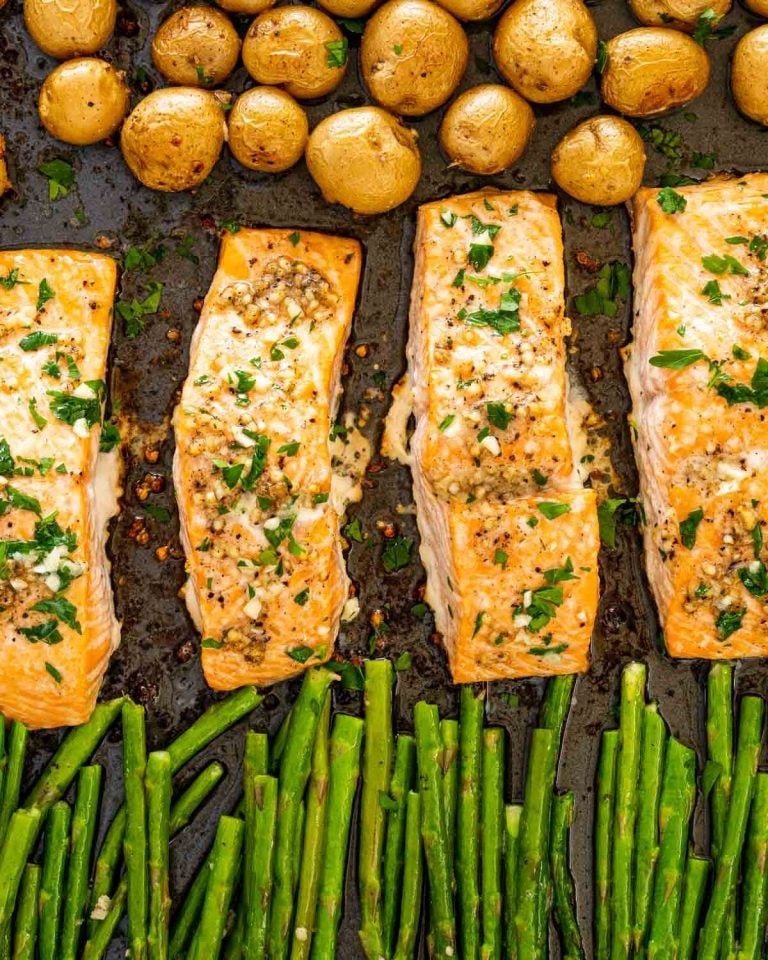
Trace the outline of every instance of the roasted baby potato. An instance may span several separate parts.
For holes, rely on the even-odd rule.
[[[583,86],[592,72],[596,58],[598,40],[597,29],[590,13],[582,0],[515,0],[502,16],[496,29],[493,41],[493,52],[497,67],[509,84],[528,100],[537,103],[550,103],[569,98]]]
[[[744,0],[745,6],[752,12],[760,16],[768,18],[768,0]]]
[[[200,185],[210,173],[218,158],[224,142],[226,127],[220,102],[213,93],[190,87],[173,87],[156,90],[141,101],[127,118],[121,133],[121,149],[125,160],[132,173],[145,185],[156,190],[171,192],[190,189]]]
[[[257,171],[280,172],[293,166],[301,157],[307,143],[309,128],[306,113],[290,95],[279,89],[261,86],[250,89],[238,97],[228,116],[228,145],[235,158],[246,167]]]
[[[494,16],[503,4],[504,0],[440,0],[440,4],[457,18],[462,21],[480,21],[489,19]]]
[[[180,85],[213,87],[226,80],[235,67],[240,53],[241,41],[230,19],[218,10],[208,6],[192,6],[179,9],[161,24],[156,33],[152,45],[152,59],[155,66],[169,82]]]
[[[500,172],[513,164],[525,151],[534,129],[535,117],[529,103],[508,87],[498,84],[482,84],[462,93],[447,109],[440,128],[440,145],[452,163],[469,172],[486,175]]]
[[[740,111],[750,118],[768,127],[768,24],[760,26],[744,35],[739,41],[734,51],[731,66],[731,83],[734,99]]]
[[[551,160],[552,175],[561,189],[579,201],[595,205],[608,206],[624,203],[633,196],[641,185],[646,161],[646,156],[642,139],[629,121],[612,115],[593,117],[579,124],[565,135],[553,152]]]
[[[0,198],[5,193],[13,189],[13,186],[9,176],[7,166],[5,137],[0,133]]]
[[[309,171],[328,203],[340,203],[361,214],[383,213],[403,203],[414,191],[421,175],[421,157],[416,145],[417,135],[392,115],[378,107],[367,106],[340,111],[322,120],[311,133],[305,155]]]
[[[227,11],[233,13],[255,16],[274,6],[276,0],[215,0],[218,6]]]
[[[121,124],[129,110],[130,92],[124,74],[105,61],[97,58],[77,58],[60,64],[45,79],[40,92],[38,106],[41,121],[51,135],[64,142],[77,145],[93,144],[111,135]]]
[[[243,61],[249,73],[258,83],[281,86],[292,96],[301,99],[311,99],[327,95],[340,84],[346,70],[347,58],[347,41],[334,21],[323,12],[313,7],[298,5],[281,7],[265,11],[253,21],[245,37],[242,51]]]
[[[61,60],[96,53],[106,44],[114,31],[117,13],[117,0],[24,0],[24,18],[27,29],[37,45],[44,53]]]
[[[319,5],[329,12],[333,17],[356,18],[366,17],[376,5],[379,0],[318,0]]]
[[[642,27],[614,36],[607,44],[607,61],[601,79],[601,94],[604,102],[617,111],[631,117],[645,117],[656,116],[688,103],[701,94],[707,86],[710,74],[710,60],[704,49],[691,38],[677,30],[657,27]]]
[[[418,116],[428,113],[445,103],[457,87],[467,67],[470,44],[460,24],[451,14],[430,0],[389,0],[371,17],[364,30],[361,47],[361,66],[364,79],[373,98],[383,106],[401,115]]]
[[[674,27],[691,33],[695,28],[700,16],[706,11],[711,11],[717,21],[730,11],[733,0],[628,0],[634,16],[644,25]]]

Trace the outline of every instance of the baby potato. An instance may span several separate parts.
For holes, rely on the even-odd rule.
[[[644,25],[673,27],[692,33],[701,14],[708,10],[712,11],[718,21],[730,11],[733,0],[629,0],[633,14]]]
[[[367,16],[376,5],[379,0],[318,0],[319,5],[335,17],[352,18],[361,18]]]
[[[604,101],[616,111],[632,117],[645,117],[656,116],[688,103],[701,94],[708,84],[710,73],[709,57],[702,47],[691,38],[674,29],[654,27],[641,27],[620,34],[607,41],[607,62],[601,78],[601,94]]]
[[[739,110],[748,117],[768,127],[768,24],[760,26],[744,35],[739,41],[734,51],[731,66],[731,83],[734,99]]]
[[[274,6],[276,0],[215,0],[218,6],[227,11],[232,13],[255,16]]]
[[[553,177],[562,190],[581,202],[603,206],[611,206],[625,202],[636,193],[642,182],[646,159],[643,141],[632,125],[624,119],[611,115],[593,117],[579,124],[565,135],[556,147],[551,157],[551,169]]]
[[[768,0],[744,0],[745,6],[752,12],[759,16],[768,18]]]
[[[535,117],[529,103],[508,87],[498,84],[482,84],[462,93],[447,109],[440,128],[440,143],[443,150],[453,164],[468,172],[486,175],[498,173],[510,166],[523,154],[530,140],[535,124]]]
[[[209,6],[192,6],[179,9],[161,24],[156,33],[152,45],[152,59],[155,66],[168,81],[175,84],[190,86],[215,86],[224,81],[232,72],[238,60],[241,44],[240,39],[232,23],[226,15]]]
[[[361,66],[364,79],[373,98],[384,107],[400,115],[419,116],[428,113],[445,103],[457,87],[466,69],[469,55],[469,43],[463,28],[452,15],[430,0],[389,0],[371,18],[366,25],[361,42]]]
[[[243,165],[256,171],[279,172],[289,169],[302,157],[308,138],[309,126],[306,113],[290,95],[279,89],[264,86],[251,89],[239,96],[228,116],[228,145],[233,155]]]
[[[598,40],[597,29],[590,13],[582,0],[515,0],[500,18],[493,40],[493,52],[497,67],[509,84],[527,100],[537,103],[550,103],[566,99],[574,95],[587,81],[595,64]]]
[[[343,110],[331,115],[320,122],[310,135],[305,156],[309,171],[328,203],[340,203],[361,214],[379,214],[393,209],[409,198],[417,186],[421,172],[421,157],[416,145],[417,133],[402,124],[398,118],[378,107],[368,106]]]
[[[494,16],[503,4],[504,0],[440,0],[440,5],[450,12],[458,19],[462,21],[481,21],[489,19]]]
[[[243,61],[249,74],[260,84],[279,85],[292,96],[302,100],[325,96],[340,84],[346,71],[347,59],[347,41],[334,21],[323,12],[313,7],[297,5],[280,7],[264,12],[253,21],[245,37],[242,51]]]
[[[24,18],[27,29],[38,47],[45,53],[60,60],[96,53],[106,44],[114,31],[117,14],[117,0],[24,0]]]
[[[105,61],[97,58],[77,58],[60,64],[45,79],[40,92],[38,106],[41,121],[51,135],[64,142],[77,145],[93,144],[111,135],[119,127],[129,110],[130,93],[124,74]]]
[[[223,146],[226,127],[221,106],[214,93],[190,87],[173,87],[159,89],[151,93],[136,106],[127,119],[121,132],[121,151],[130,171],[146,186],[152,189],[169,192],[181,191],[199,186],[213,169]]]

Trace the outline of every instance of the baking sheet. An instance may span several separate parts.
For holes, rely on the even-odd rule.
[[[593,102],[536,107],[537,125],[531,146],[519,165],[499,176],[481,179],[447,167],[436,143],[440,112],[409,123],[419,131],[425,171],[414,198],[388,215],[364,220],[324,203],[302,164],[280,176],[247,172],[224,151],[210,182],[194,194],[162,195],[142,188],[129,174],[114,143],[79,149],[52,141],[39,124],[35,105],[39,86],[56,62],[38,52],[23,29],[20,0],[12,0],[0,15],[0,129],[5,135],[15,193],[0,199],[0,247],[59,245],[103,249],[119,258],[130,246],[162,241],[168,253],[157,269],[125,275],[121,295],[130,298],[150,279],[164,282],[162,315],[150,319],[142,336],[128,341],[117,324],[110,354],[111,402],[131,425],[123,512],[113,525],[110,542],[117,611],[123,622],[123,641],[107,675],[103,696],[126,692],[148,708],[150,746],[160,746],[184,727],[212,700],[199,668],[199,641],[178,593],[185,574],[170,476],[174,442],[168,422],[186,371],[189,342],[214,268],[221,222],[321,230],[356,237],[365,245],[365,267],[344,378],[343,411],[366,412],[364,431],[375,448],[362,503],[350,509],[371,539],[352,546],[347,561],[361,601],[361,616],[343,629],[337,649],[348,657],[365,657],[371,649],[373,611],[383,611],[388,628],[375,647],[383,655],[413,654],[412,670],[398,674],[397,711],[401,728],[410,728],[412,704],[424,695],[452,714],[458,704],[441,649],[432,640],[433,623],[412,614],[425,578],[417,559],[405,570],[387,575],[381,567],[379,522],[395,522],[400,534],[417,538],[415,518],[396,509],[412,502],[408,470],[380,458],[377,451],[390,388],[403,372],[415,210],[419,203],[482,187],[550,189],[549,158],[554,145],[570,127],[598,110],[594,79],[585,87]],[[649,663],[649,687],[674,735],[702,750],[704,742],[703,691],[706,663],[670,661],[661,651],[656,615],[645,583],[639,537],[633,529],[619,527],[616,548],[601,555],[602,599],[594,638],[592,672],[578,680],[566,732],[557,785],[577,794],[572,850],[579,914],[589,956],[591,941],[591,853],[592,793],[601,729],[614,723],[620,666],[633,656]],[[737,5],[726,22],[737,27],[734,36],[708,44],[714,70],[707,92],[691,106],[659,122],[682,136],[678,163],[650,148],[646,181],[653,184],[668,169],[702,178],[708,172],[689,166],[694,153],[716,154],[716,170],[744,172],[768,167],[768,134],[736,114],[727,86],[728,59],[737,38],[758,21]],[[583,387],[610,443],[617,493],[633,496],[637,486],[627,423],[628,397],[618,351],[630,334],[630,306],[626,303],[615,318],[574,316],[570,361],[572,378]],[[624,210],[615,210],[608,228],[592,227],[593,209],[561,197],[569,299],[595,282],[579,252],[597,260],[630,262],[628,223]],[[174,892],[182,891],[213,836],[216,815],[234,806],[238,789],[242,728],[211,745],[181,776],[190,777],[214,756],[226,763],[229,776],[200,819],[173,843]],[[159,82],[148,52],[154,30],[178,3],[124,2],[107,56],[133,78],[135,99]],[[510,730],[509,798],[521,798],[524,732],[534,720],[543,685],[534,680],[489,685],[489,718]],[[312,124],[337,109],[367,102],[357,67],[358,38],[351,37],[350,66],[342,86],[324,102],[307,106]],[[499,79],[491,65],[489,24],[469,27],[472,55],[461,89]],[[67,197],[51,204],[39,164],[56,156],[73,163],[77,182]],[[121,795],[119,729],[97,755],[108,769],[102,831]],[[274,687],[253,719],[254,726],[275,731],[297,688],[296,681]],[[623,0],[605,0],[590,5],[604,39],[635,25]],[[356,939],[355,865],[351,866],[339,953],[341,960],[363,956]],[[768,668],[756,661],[738,666],[738,691],[767,691]],[[47,759],[60,734],[34,734],[27,776],[31,779]],[[359,694],[336,690],[338,707],[359,710]],[[241,66],[226,86],[237,93],[251,84]],[[172,521],[164,524],[147,513],[147,504],[168,509]],[[697,842],[705,840],[706,818],[697,810]],[[124,943],[116,939],[107,957],[124,957]],[[181,244],[198,262],[175,251]]]

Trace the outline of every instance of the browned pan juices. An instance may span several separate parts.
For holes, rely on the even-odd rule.
[[[347,359],[342,410],[364,413],[364,431],[375,446],[362,503],[352,508],[370,542],[352,544],[347,563],[362,602],[360,618],[344,627],[336,649],[350,657],[364,657],[372,648],[371,617],[378,611],[384,618],[376,650],[391,657],[410,650],[414,667],[398,675],[397,707],[401,726],[410,727],[412,703],[425,696],[449,713],[457,706],[442,650],[432,642],[432,619],[413,616],[425,575],[416,558],[406,569],[387,575],[382,569],[380,522],[395,524],[400,535],[417,538],[415,517],[396,508],[412,503],[409,470],[376,455],[390,390],[403,371],[415,209],[419,203],[481,187],[551,189],[548,158],[562,134],[598,109],[594,79],[587,86],[590,103],[536,107],[537,127],[523,161],[503,175],[483,178],[448,169],[437,147],[438,114],[408,122],[419,131],[425,170],[415,196],[406,205],[385,216],[362,220],[322,201],[303,164],[275,177],[246,171],[224,152],[210,182],[193,195],[154,194],[132,180],[114,144],[77,149],[50,140],[37,121],[36,101],[40,83],[55,64],[36,49],[22,27],[21,0],[12,0],[0,14],[0,102],[15,193],[0,199],[0,247],[62,245],[104,249],[120,258],[130,246],[162,241],[167,252],[159,267],[123,276],[122,298],[141,296],[149,279],[164,283],[161,315],[149,318],[143,335],[128,340],[118,323],[111,353],[111,401],[131,427],[123,513],[114,525],[110,546],[118,614],[123,620],[123,644],[113,659],[103,693],[127,692],[149,708],[151,745],[161,744],[189,723],[211,699],[199,668],[199,641],[178,593],[185,576],[170,476],[173,448],[170,418],[187,367],[188,345],[215,266],[219,228],[226,219],[248,225],[320,230],[358,238],[365,248],[365,266]],[[602,552],[602,600],[594,638],[592,671],[577,682],[557,783],[577,793],[572,853],[583,931],[591,938],[591,838],[593,782],[601,728],[613,724],[620,665],[633,656],[649,662],[649,686],[675,736],[703,751],[703,662],[672,662],[661,652],[656,615],[646,587],[639,536],[630,528],[619,528],[616,549]],[[574,315],[570,298],[594,283],[591,261],[630,260],[628,223],[624,210],[614,210],[607,228],[591,226],[592,209],[565,198],[561,203],[570,309],[574,322],[569,364],[609,436],[619,493],[633,495],[637,482],[627,426],[628,397],[618,351],[630,336],[630,305],[626,303],[615,318]],[[682,137],[674,170],[701,178],[709,172],[689,166],[693,153],[715,154],[717,170],[768,169],[768,134],[737,115],[727,88],[728,59],[737,37],[759,22],[737,4],[726,22],[737,27],[735,36],[708,44],[714,71],[706,94],[688,108],[656,123]],[[148,52],[152,34],[177,4],[134,0],[123,7],[107,55],[133,78],[135,99],[158,81]],[[233,806],[238,793],[241,729],[211,745],[193,764],[195,772],[216,755],[231,773],[208,807],[210,815],[174,843],[174,889],[182,890],[216,829],[214,815]],[[536,714],[542,682],[518,681],[488,687],[491,721],[505,724],[517,745]],[[335,109],[367,103],[358,74],[356,37],[351,37],[351,63],[342,86],[327,101],[308,107],[312,124]],[[470,67],[460,89],[498,78],[490,64],[490,28],[471,25]],[[77,181],[68,196],[51,204],[38,164],[57,156],[73,162]],[[603,0],[590,5],[604,39],[635,25],[622,0]],[[339,958],[361,957],[356,937],[355,868],[351,863]],[[275,730],[296,690],[295,682],[273,688],[253,724]],[[115,731],[98,756],[109,768],[105,823],[120,795],[119,733]],[[764,662],[741,663],[737,673],[739,691],[768,692],[768,669]],[[54,733],[33,735],[29,777],[42,766],[58,736]],[[524,756],[510,750],[509,796],[521,797]],[[647,183],[656,183],[671,161],[648,145]],[[345,709],[359,710],[360,694],[337,690],[336,703]],[[250,84],[241,66],[226,86],[238,92]],[[107,955],[113,960],[124,956],[124,945],[116,940]],[[698,810],[698,840],[705,837],[705,816]],[[171,513],[170,523],[158,519],[158,506]]]

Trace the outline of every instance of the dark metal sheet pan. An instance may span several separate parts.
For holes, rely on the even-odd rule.
[[[500,176],[479,179],[447,167],[436,144],[440,113],[416,120],[426,169],[414,198],[387,216],[364,220],[324,203],[302,164],[278,177],[247,172],[224,153],[209,183],[194,194],[162,195],[143,189],[130,177],[114,144],[77,149],[52,141],[37,122],[36,99],[40,84],[55,63],[36,50],[22,26],[21,0],[11,0],[0,16],[0,129],[6,136],[14,192],[0,201],[0,246],[105,246],[118,258],[130,246],[162,239],[169,253],[155,271],[124,277],[123,295],[132,296],[143,279],[164,282],[163,314],[151,320],[143,336],[129,341],[118,327],[111,350],[111,401],[132,424],[123,510],[112,531],[110,546],[118,613],[123,621],[123,641],[107,674],[104,695],[125,691],[149,708],[151,745],[160,745],[187,724],[211,699],[198,666],[198,639],[178,594],[184,575],[170,475],[174,442],[168,422],[186,369],[189,341],[214,269],[220,222],[316,229],[358,237],[365,247],[365,268],[348,356],[342,412],[368,410],[366,432],[377,449],[390,388],[403,371],[415,209],[419,203],[489,184],[506,188],[550,189],[549,157],[556,142],[573,124],[597,111],[594,80],[587,85],[593,103],[536,108],[537,125],[532,145],[518,166]],[[593,784],[600,730],[613,723],[620,666],[634,656],[648,662],[650,690],[676,737],[703,749],[703,662],[671,662],[661,650],[656,617],[644,577],[639,536],[621,528],[616,549],[601,556],[602,597],[593,646],[593,669],[578,681],[560,765],[559,786],[576,791],[577,813],[573,835],[573,861],[583,930],[590,936],[592,905],[590,882]],[[361,595],[361,617],[344,629],[337,648],[347,656],[366,656],[371,645],[370,615],[383,610],[389,628],[377,647],[382,654],[413,653],[413,668],[398,678],[397,707],[401,725],[408,729],[413,702],[425,695],[451,712],[457,705],[442,651],[432,641],[432,623],[411,615],[425,576],[417,561],[396,575],[382,573],[378,521],[394,521],[402,534],[417,537],[414,516],[396,514],[397,505],[411,503],[410,476],[402,466],[382,461],[375,452],[362,503],[352,509],[375,546],[352,544],[348,567]],[[728,93],[728,60],[736,38],[758,22],[737,4],[729,19],[737,34],[709,45],[715,68],[707,92],[689,108],[661,120],[663,128],[681,133],[681,159],[673,169],[699,177],[707,174],[689,166],[694,151],[716,154],[716,170],[744,172],[768,167],[768,134],[739,116]],[[628,397],[620,366],[619,348],[630,336],[630,306],[613,319],[575,316],[570,359],[572,376],[582,385],[609,438],[619,493],[635,493],[636,478],[627,425]],[[591,226],[592,209],[562,197],[569,299],[593,282],[575,258],[582,251],[599,260],[630,260],[628,221],[623,210],[614,211],[609,228]],[[203,818],[174,843],[174,887],[182,890],[212,837],[217,813],[232,806],[238,793],[241,729],[210,746],[184,777],[215,755],[226,764],[230,775]],[[117,30],[106,55],[134,78],[144,70],[150,85],[156,82],[148,52],[154,28],[177,4],[133,0],[122,5]],[[524,733],[535,716],[542,682],[520,681],[489,686],[489,715],[511,732],[509,796],[521,796]],[[366,102],[352,39],[352,62],[342,87],[328,101],[308,106],[312,123],[336,109]],[[56,155],[74,163],[77,181],[68,197],[51,204],[38,165]],[[462,90],[496,76],[491,64],[488,24],[470,27],[472,57]],[[602,0],[591,5],[603,39],[635,25],[623,0]],[[295,682],[274,687],[252,722],[274,732],[296,690]],[[119,733],[114,732],[98,756],[107,766],[106,824],[120,792]],[[339,953],[343,959],[361,956],[355,933],[354,869],[350,868],[348,901]],[[768,691],[768,670],[763,662],[744,662],[737,671],[739,691]],[[39,770],[57,740],[58,733],[33,735],[29,778]],[[649,148],[648,183],[656,183],[671,161]],[[146,503],[168,508],[173,520],[167,525],[147,515]],[[346,709],[359,709],[359,695],[339,690],[336,702]],[[142,502],[138,489],[150,473],[159,489]],[[242,67],[226,87],[238,92],[250,84]],[[198,264],[174,251],[187,235]],[[698,842],[705,838],[705,812],[697,811]],[[124,944],[115,941],[108,957],[123,958]]]

